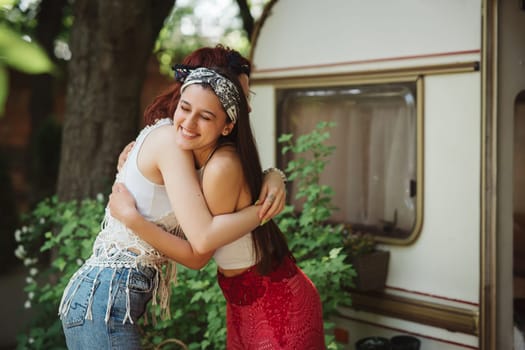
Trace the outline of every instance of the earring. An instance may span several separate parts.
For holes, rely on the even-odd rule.
[[[229,133],[229,131],[228,130],[224,130],[222,133],[223,136],[227,136]]]

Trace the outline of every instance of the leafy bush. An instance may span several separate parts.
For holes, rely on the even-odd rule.
[[[70,277],[91,253],[93,241],[97,234],[103,217],[105,200],[100,196],[95,200],[63,203],[54,198],[43,200],[25,220],[26,225],[14,234],[19,245],[15,255],[23,260],[29,271],[28,282],[25,290],[28,294],[27,307],[31,307],[36,314],[28,331],[19,335],[18,349],[60,349],[65,347],[60,321],[57,315],[58,305],[63,291]],[[300,211],[289,205],[276,220],[286,236],[299,265],[315,284],[322,298],[328,347],[333,350],[338,348],[330,331],[332,324],[329,319],[341,301],[349,302],[349,296],[341,287],[342,281],[356,275],[351,266],[345,262],[346,256],[342,249],[342,226],[326,223],[333,209],[330,204],[332,192],[331,188],[319,184],[319,177],[333,149],[323,144],[330,137],[327,129],[331,124],[321,123],[309,134],[300,136],[294,144],[292,135],[283,135],[279,141],[286,144],[283,152],[293,152],[296,156],[286,169],[290,181],[298,181],[297,199],[302,200],[302,207]],[[172,319],[163,321],[157,316],[157,323],[141,324],[145,348],[151,348],[170,338],[181,339],[191,349],[225,349],[225,301],[216,281],[216,267],[212,262],[199,272],[179,266],[178,284],[173,290],[171,302]],[[51,257],[49,265],[43,262],[50,253]],[[160,315],[160,310],[154,310],[155,314]],[[305,154],[312,151],[311,157]]]
[[[156,324],[143,325],[146,346],[156,345],[168,339],[177,339],[183,341],[191,350],[202,349],[225,349],[226,329],[225,316],[226,312],[225,301],[221,291],[216,281],[216,267],[214,263],[209,263],[206,267],[198,271],[189,269],[178,265],[177,285],[173,288],[171,302],[171,319],[157,322]],[[155,311],[160,314],[159,310]]]
[[[70,277],[91,253],[92,244],[100,226],[104,210],[103,199],[101,195],[98,200],[86,200],[79,202],[60,202],[54,197],[40,202],[32,213],[23,219],[27,224],[15,232],[15,239],[19,244],[14,254],[23,261],[28,270],[26,290],[28,297],[24,307],[33,309],[34,316],[27,332],[18,336],[18,349],[56,349],[65,348],[64,338],[58,314],[58,307],[62,293]]]
[[[62,294],[71,276],[91,254],[93,242],[99,230],[103,217],[105,205],[105,199],[100,195],[97,200],[86,199],[82,201],[60,202],[55,197],[42,201],[30,215],[25,218],[26,225],[15,232],[15,238],[19,244],[15,252],[16,256],[23,261],[28,270],[26,290],[28,297],[25,307],[33,310],[35,316],[29,326],[28,331],[18,336],[18,349],[66,349],[65,342],[58,314],[58,307]],[[150,348],[168,338],[178,338],[188,344],[190,349],[206,349],[212,345],[218,349],[224,348],[225,340],[225,303],[220,290],[215,281],[216,269],[213,264],[209,264],[203,270],[197,271],[179,267],[178,280],[179,284],[174,288],[171,301],[172,320],[160,320],[160,309],[154,310],[158,318],[155,326],[150,318],[146,326],[142,320],[141,328],[144,333],[145,347]],[[50,265],[45,263],[51,259]]]
[[[327,343],[329,348],[337,348],[338,346],[330,335],[330,330],[333,325],[329,320],[330,316],[335,314],[337,306],[343,302],[347,305],[351,304],[350,295],[340,286],[345,285],[352,285],[356,273],[349,263],[345,252],[342,246],[342,239],[345,229],[343,225],[330,223],[329,219],[332,213],[336,209],[332,204],[333,188],[320,184],[320,177],[335,147],[324,144],[330,137],[329,128],[334,127],[334,123],[320,122],[312,132],[299,136],[294,143],[292,134],[284,134],[279,138],[279,142],[284,144],[283,153],[293,152],[295,158],[289,162],[286,171],[289,175],[289,180],[297,182],[295,199],[302,207],[287,206],[277,219],[280,227],[287,235],[290,246],[296,257],[299,265],[315,284],[320,293],[328,339]]]

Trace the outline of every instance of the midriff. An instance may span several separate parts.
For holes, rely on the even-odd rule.
[[[236,269],[223,269],[219,267],[218,266],[218,271],[224,275],[226,277],[233,277],[241,274],[246,271],[250,269],[251,267],[242,268]]]

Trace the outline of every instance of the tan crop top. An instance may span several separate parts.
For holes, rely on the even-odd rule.
[[[248,231],[248,233],[236,240],[228,244],[221,247],[216,250],[213,257],[217,265],[222,269],[237,269],[250,267],[256,265],[256,259],[252,237],[252,233]],[[201,186],[204,172],[206,165],[216,151],[220,146],[212,152],[202,167],[198,170]]]

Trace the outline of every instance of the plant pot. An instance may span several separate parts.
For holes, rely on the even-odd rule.
[[[377,250],[371,253],[363,254],[352,258],[351,262],[355,270],[357,275],[354,280],[355,288],[360,291],[364,291],[379,290],[384,288],[386,281],[390,252],[388,251]]]
[[[357,341],[355,345],[356,346],[356,350],[391,350],[391,346],[390,342],[387,338],[379,337],[366,337],[368,338],[363,338]]]
[[[392,350],[419,350],[420,348],[420,340],[414,337],[406,335],[397,335],[399,336],[395,336],[390,339],[391,345]]]

